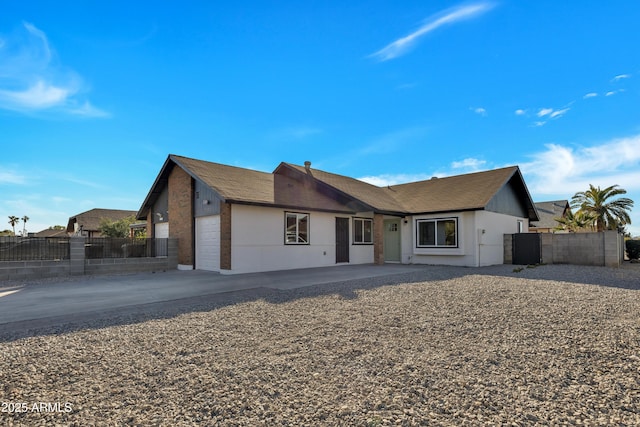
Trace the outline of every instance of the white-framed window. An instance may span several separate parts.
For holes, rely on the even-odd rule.
[[[416,220],[416,246],[419,248],[458,248],[458,235],[457,218],[439,218],[437,219],[430,219]]]
[[[353,244],[373,244],[373,220],[369,218],[353,218]]]
[[[517,220],[517,233],[523,233],[524,231],[524,222],[521,220]]]
[[[285,212],[285,244],[309,244],[309,213]]]

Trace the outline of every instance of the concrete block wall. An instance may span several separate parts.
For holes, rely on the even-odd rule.
[[[503,254],[504,264],[513,264],[513,234],[504,234],[503,245]]]
[[[22,261],[0,262],[0,281],[20,281],[56,277],[65,277],[89,274],[93,275],[108,274],[162,271],[177,269],[178,263],[178,241],[174,239],[168,239],[168,256],[164,257],[142,258],[121,258],[85,259],[85,241],[83,237],[71,238],[70,245],[70,259],[62,260]]]
[[[168,241],[168,253],[166,261],[168,270],[174,270],[178,268],[178,249],[179,245],[177,239],[170,238]]]
[[[83,275],[85,272],[84,268],[85,266],[85,237],[74,237],[70,239],[70,266],[69,275]]]
[[[553,263],[554,246],[553,244],[554,240],[553,238],[554,234],[547,233],[540,234],[541,240],[541,258],[543,263]]]
[[[552,234],[553,238],[553,256],[551,263],[562,264],[560,263],[601,266],[605,265],[604,260],[604,245],[602,233],[569,233],[565,234]]]
[[[85,268],[85,274],[95,275],[106,274],[133,273],[144,272],[167,271],[167,258],[106,258],[104,259],[88,259]]]
[[[540,233],[541,243],[542,262],[548,264],[567,264],[601,266],[616,267],[620,266],[624,259],[623,236],[615,231],[606,231],[604,232],[582,233]],[[504,264],[512,264],[512,235],[504,235]]]
[[[70,275],[70,264],[69,260],[52,261],[22,261],[0,262],[0,281],[16,280],[20,281],[22,280],[46,278],[51,277],[64,277]]]

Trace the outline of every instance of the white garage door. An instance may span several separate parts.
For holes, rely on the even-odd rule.
[[[220,271],[220,219],[219,215],[200,217],[196,218],[196,269],[203,270],[216,271]]]

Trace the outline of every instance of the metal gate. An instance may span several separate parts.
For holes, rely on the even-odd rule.
[[[541,261],[541,239],[539,233],[518,233],[513,235],[512,243],[512,263],[518,265],[528,265],[539,264]]]

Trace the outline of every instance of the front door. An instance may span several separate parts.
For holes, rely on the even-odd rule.
[[[342,218],[336,217],[336,263],[342,263],[349,262],[349,218]]]
[[[400,227],[400,219],[394,219],[392,220],[384,220],[384,246],[383,246],[385,262],[401,262]]]

